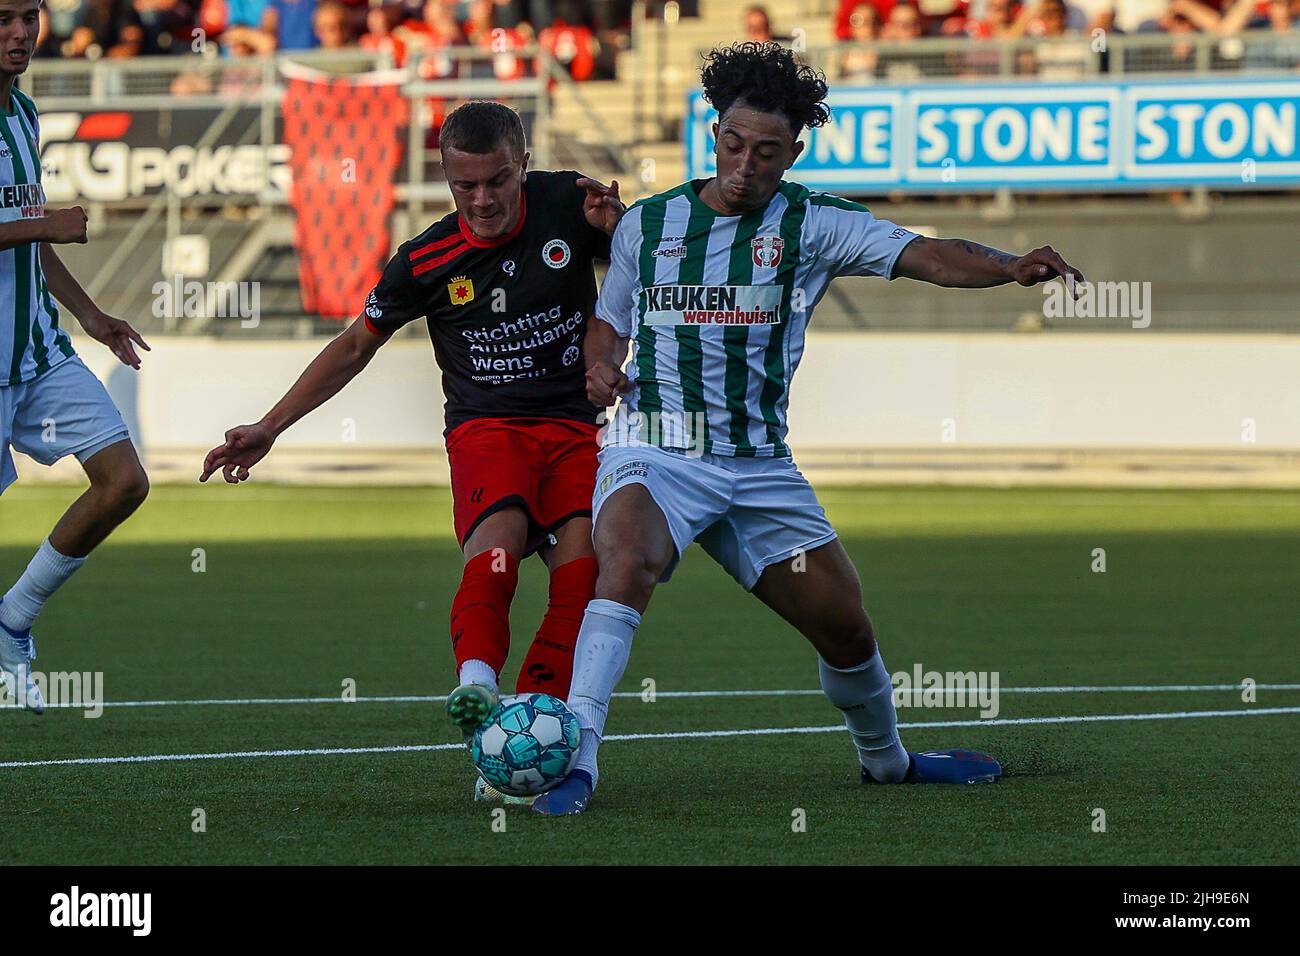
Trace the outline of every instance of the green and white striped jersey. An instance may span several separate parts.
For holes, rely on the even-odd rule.
[[[697,194],[706,181],[695,181],[637,203],[624,215],[613,238],[610,268],[599,295],[595,315],[634,341],[628,376],[635,384],[612,423],[606,442],[646,441],[663,446],[737,457],[786,457],[788,388],[804,349],[805,334],[812,312],[834,277],[844,275],[892,276],[897,256],[917,234],[875,217],[864,206],[783,181],[766,208],[741,216],[722,216],[706,205]]]
[[[40,262],[39,243],[27,243],[0,252],[0,387],[16,385],[32,380],[75,354],[68,333],[59,327],[57,308],[48,290]],[[37,110],[31,98],[15,89],[11,91],[9,110],[0,110],[0,223],[44,216],[45,195],[41,182]]]

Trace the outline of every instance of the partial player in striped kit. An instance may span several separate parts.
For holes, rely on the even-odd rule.
[[[613,239],[611,262],[585,342],[588,394],[595,404],[609,408],[621,394],[601,455],[593,508],[600,577],[581,626],[569,702],[583,727],[580,759],[569,779],[536,800],[534,810],[555,816],[585,811],[597,781],[596,757],[613,691],[626,666],[633,636],[658,582],[667,581],[686,546],[696,540],[733,577],[808,639],[818,652],[821,687],[843,713],[866,783],[992,782],[1002,774],[997,760],[969,750],[909,754],[900,743],[890,681],[862,600],[858,574],[808,483],[793,463],[787,437],[788,388],[803,352],[807,322],[832,278],[846,275],[912,278],[947,287],[984,288],[1015,281],[1027,287],[1059,277],[1084,278],[1048,246],[1019,257],[961,240],[930,240],[872,215],[864,206],[781,180],[803,149],[799,134],[828,120],[825,79],[775,44],[745,43],[712,51],[702,71],[703,94],[716,109],[717,177],[688,183],[634,205],[621,221]]]
[[[149,347],[128,323],[102,313],[58,258],[53,244],[87,241],[87,216],[81,207],[45,212],[41,174],[38,115],[33,101],[13,86],[30,61],[38,33],[40,0],[0,0],[0,223],[0,494],[17,479],[10,446],[47,465],[69,455],[77,456],[90,480],[90,487],[64,514],[15,584],[0,598],[0,674],[17,701],[38,714],[45,706],[30,665],[36,654],[30,628],[51,595],[84,563],[90,552],[139,507],[148,493],[148,481],[122,417],[104,387],[75,354],[55,300],[65,306],[90,337],[108,346],[122,363],[138,369],[141,363],[134,346]]]

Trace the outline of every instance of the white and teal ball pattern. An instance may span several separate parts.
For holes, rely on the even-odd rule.
[[[517,796],[532,796],[549,790],[567,776],[577,759],[580,736],[578,720],[562,701],[547,694],[526,694],[502,698],[487,720],[476,731],[471,744],[472,761],[487,783],[502,793]]]

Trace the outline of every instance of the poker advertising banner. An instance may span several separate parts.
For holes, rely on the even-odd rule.
[[[223,197],[262,197],[269,193],[287,202],[291,191],[293,147],[286,140],[281,100],[275,103],[271,143],[261,144],[262,108],[253,102],[228,114],[228,108],[179,103],[176,107],[55,110],[40,113],[40,148],[47,201],[53,204],[90,203],[137,204],[168,190],[183,199],[220,201]],[[392,176],[395,185],[409,180],[411,157],[407,148],[409,109],[394,132],[403,148]],[[426,131],[422,181],[427,183],[442,181],[434,131]],[[536,112],[521,102],[520,114],[530,143]]]
[[[283,141],[283,123],[276,119],[274,143],[263,146],[258,140],[263,111],[252,105],[237,110],[230,118],[222,107],[203,107],[54,111],[40,114],[41,155],[46,196],[49,203],[123,203],[150,198],[166,190],[184,199],[260,195],[269,189],[289,195],[291,147]]]

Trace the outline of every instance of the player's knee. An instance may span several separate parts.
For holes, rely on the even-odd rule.
[[[867,661],[875,652],[876,644],[873,629],[869,618],[864,611],[859,614],[828,618],[818,623],[813,634],[808,635],[821,656],[830,666],[842,669],[852,668]]]
[[[636,549],[623,548],[601,552],[598,556],[600,568],[596,591],[598,597],[637,607],[644,606],[657,583],[662,570],[649,554]]]
[[[150,490],[149,480],[143,469],[138,469],[114,477],[106,489],[106,496],[110,506],[114,512],[124,517],[133,513],[145,502]]]

